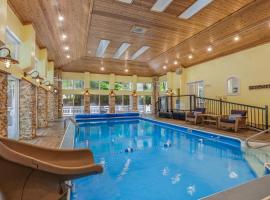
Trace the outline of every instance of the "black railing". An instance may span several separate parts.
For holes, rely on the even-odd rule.
[[[231,110],[243,110],[247,111],[247,125],[254,128],[263,130],[268,128],[268,106],[261,107],[231,102],[220,99],[215,99],[200,97],[193,95],[182,95],[180,96],[165,96],[159,97],[157,104],[157,108],[158,112],[163,112],[172,113],[179,112],[192,111],[198,108],[206,108],[206,112],[209,113],[219,115],[229,115],[231,112]]]

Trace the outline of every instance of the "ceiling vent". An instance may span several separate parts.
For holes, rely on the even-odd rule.
[[[131,31],[132,33],[141,34],[145,34],[145,33],[147,30],[145,27],[137,26],[136,25],[132,27]]]

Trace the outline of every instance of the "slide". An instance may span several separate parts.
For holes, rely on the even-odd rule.
[[[61,199],[66,194],[69,186],[64,182],[66,181],[94,174],[102,173],[103,169],[101,165],[95,164],[92,153],[89,149],[73,150],[67,150],[51,149],[32,145],[1,137],[0,138],[0,199],[6,200],[21,199],[35,199],[44,200]]]

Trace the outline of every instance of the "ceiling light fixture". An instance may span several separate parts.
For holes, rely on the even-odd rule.
[[[190,59],[194,58],[193,57],[193,55],[191,54],[187,57]]]
[[[174,65],[177,65],[178,63],[178,61],[176,59],[174,62]]]
[[[64,49],[66,51],[70,50],[69,49],[69,46],[65,46]]]
[[[130,44],[128,43],[122,43],[121,45],[115,53],[113,57],[113,58],[118,59],[119,59],[124,52],[129,48]]]
[[[70,55],[67,55],[66,58],[70,59]]]
[[[100,70],[103,71],[106,69],[103,67],[101,67]]]
[[[180,15],[179,14],[179,18],[184,19],[188,19],[190,18],[201,10],[212,2],[214,0],[198,0],[194,3],[188,8]]]
[[[99,46],[98,47],[96,51],[96,56],[102,58],[103,58],[106,50],[110,42],[109,40],[100,40]]]
[[[212,52],[213,49],[210,45],[207,49],[208,52]]]
[[[163,69],[166,70],[167,68],[166,64],[165,66],[164,64]]]
[[[144,46],[142,47],[138,50],[136,51],[138,52],[136,52],[132,55],[131,59],[134,60],[138,58],[140,56],[151,47],[148,46]]]
[[[66,34],[62,34],[62,36],[61,36],[64,41],[67,37],[67,35]]]
[[[125,69],[126,74],[129,70],[127,69]]]
[[[156,2],[151,9],[152,10],[150,11],[161,12],[165,11],[167,7],[171,4],[173,0],[157,0]]]
[[[64,19],[65,18],[61,15],[59,15],[58,18],[59,21],[63,21]]]
[[[239,36],[235,36],[234,39],[234,41],[239,41],[240,39],[240,37]]]

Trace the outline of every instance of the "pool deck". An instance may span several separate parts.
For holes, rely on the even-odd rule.
[[[48,128],[42,128],[37,130],[37,137],[31,140],[21,140],[21,141],[29,143],[36,145],[41,146],[52,148],[59,148],[65,132],[64,127],[64,118],[58,120],[54,122],[50,122]],[[205,126],[198,125],[194,125],[190,123],[186,123],[185,121],[179,120],[160,118],[150,115],[144,117],[155,119],[160,121],[174,124],[181,125],[195,129],[206,131],[213,132],[227,136],[235,137],[243,140],[252,135],[257,133],[256,131],[245,129],[240,130],[238,133],[236,133],[232,131],[220,130],[218,129],[214,126],[205,125]],[[263,135],[259,137],[258,137],[256,141],[261,142],[270,142],[270,135],[266,134]]]

